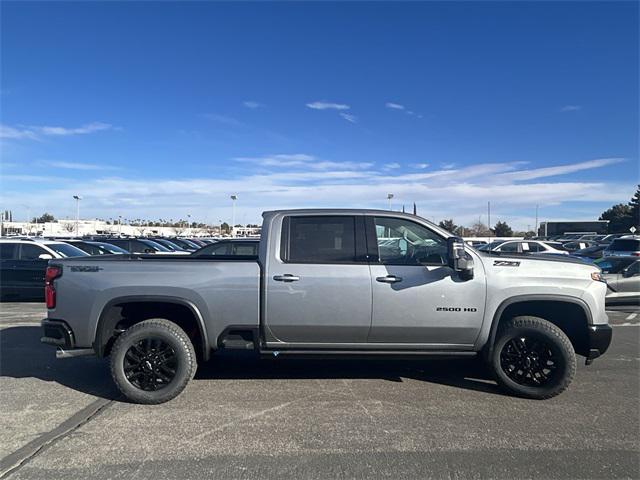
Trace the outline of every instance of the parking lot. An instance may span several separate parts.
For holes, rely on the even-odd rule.
[[[1,478],[21,479],[182,478],[376,478],[640,478],[640,429],[638,403],[640,388],[640,313],[625,311],[608,312],[614,328],[613,346],[589,368],[580,363],[576,379],[567,392],[548,401],[533,401],[504,396],[476,364],[470,361],[328,361],[292,360],[262,361],[242,356],[218,358],[200,367],[195,381],[174,401],[154,407],[125,403],[112,385],[107,362],[90,357],[56,360],[53,348],[39,344],[39,320],[46,315],[40,304],[1,304],[0,396],[0,436]]]

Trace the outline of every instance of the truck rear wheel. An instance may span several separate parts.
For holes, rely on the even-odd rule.
[[[176,323],[163,319],[150,319],[133,325],[117,338],[111,352],[111,371],[114,381],[122,393],[132,402],[146,404],[157,404],[169,401],[181,393],[191,378],[195,375],[197,364],[194,348],[187,334]]]
[[[491,361],[498,383],[509,392],[518,396],[535,399],[546,399],[556,396],[565,390],[573,379],[576,369],[576,358],[571,342],[561,329],[550,322],[538,317],[528,316],[520,316],[512,319],[500,330],[494,347]]]

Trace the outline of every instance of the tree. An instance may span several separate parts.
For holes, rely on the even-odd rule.
[[[220,229],[221,227],[221,234],[222,232],[229,233],[230,231],[230,227],[228,223],[227,222],[223,222],[225,223],[222,223]]]
[[[602,220],[609,220],[608,231],[611,233],[620,233],[627,232],[631,226],[635,224],[633,214],[634,206],[622,204],[617,204],[602,213],[599,219]]]
[[[491,232],[486,225],[481,222],[476,222],[471,226],[470,231],[471,235],[479,237],[490,236]]]
[[[65,231],[70,233],[76,231],[76,227],[75,223],[71,222],[64,222],[62,226]]]
[[[498,221],[495,226],[493,230],[495,234],[495,236],[500,237],[509,237],[513,236],[513,232],[511,228],[506,222],[504,222]]]
[[[438,226],[446,230],[451,233],[455,233],[455,230],[459,227],[454,223],[452,219],[447,219],[439,222]]]
[[[637,189],[629,203],[629,205],[631,208],[631,214],[633,225],[638,229],[640,229],[640,184]]]
[[[48,213],[45,213],[39,217],[34,217],[31,222],[34,223],[41,223],[54,222],[56,221],[53,215],[52,215]]]

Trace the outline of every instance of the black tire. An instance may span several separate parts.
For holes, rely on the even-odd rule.
[[[112,377],[120,391],[132,402],[144,404],[160,404],[168,401],[180,394],[195,374],[197,367],[196,355],[191,341],[185,332],[173,322],[163,319],[150,319],[133,325],[117,338],[112,348],[110,361]]]
[[[561,329],[550,322],[541,318],[530,316],[519,316],[508,321],[499,331],[494,347],[491,362],[498,384],[511,393],[522,397],[534,399],[548,399],[561,393],[572,383],[576,370],[576,356],[571,342]]]

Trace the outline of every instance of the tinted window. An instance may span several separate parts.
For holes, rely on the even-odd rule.
[[[612,257],[606,257],[608,258],[599,259],[594,262],[602,271],[604,273],[609,273],[614,274],[619,273],[625,268],[631,264],[635,259],[631,257],[618,257],[620,258]]]
[[[115,245],[124,249],[129,250],[129,241],[125,239],[110,239],[109,238],[108,243]]]
[[[16,258],[17,248],[18,244],[12,243],[8,243],[0,242],[0,259],[6,260],[8,259],[12,259]]]
[[[639,274],[640,272],[640,262],[636,261],[630,266],[628,268],[626,272],[628,276],[634,276]]]
[[[384,264],[407,265],[435,264],[440,265],[446,263],[447,247],[444,239],[422,225],[403,219],[375,217],[375,226],[380,262]]]
[[[514,253],[518,252],[518,243],[516,242],[507,242],[502,245],[499,249],[500,252]]]
[[[205,247],[193,253],[196,255],[228,255],[230,252],[230,242],[223,242]]]
[[[47,244],[48,247],[63,257],[73,257],[88,256],[88,254],[82,250],[74,246],[66,244],[61,243],[59,244]]]
[[[524,242],[522,243],[523,251],[528,251],[533,253],[538,252],[545,251],[545,249],[538,244],[533,242]]]
[[[232,244],[232,249],[233,255],[241,255],[256,256],[257,254],[258,242],[244,243],[237,242]]]
[[[341,216],[296,217],[289,217],[289,239],[287,260],[291,262],[312,263],[347,263],[356,261],[355,234],[355,217]]]
[[[107,251],[105,252],[116,254],[125,254],[129,253],[128,251],[118,246],[107,243],[99,243],[97,242],[94,244],[101,248]]]
[[[20,257],[21,260],[37,260],[41,254],[48,254],[53,257],[49,252],[37,245],[23,244],[21,248]]]
[[[640,251],[640,240],[630,239],[615,239],[610,246],[609,249],[613,251]]]

